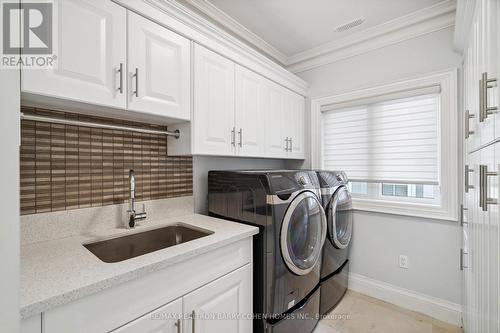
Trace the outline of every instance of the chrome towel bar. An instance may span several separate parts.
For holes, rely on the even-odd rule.
[[[30,120],[35,121],[52,123],[86,127],[107,129],[114,130],[119,130],[151,134],[171,136],[175,137],[177,140],[180,136],[180,131],[178,130],[174,131],[146,129],[135,127],[130,126],[114,125],[98,123],[95,122],[67,119],[56,117],[46,116],[31,114],[26,114],[21,111],[21,120]]]

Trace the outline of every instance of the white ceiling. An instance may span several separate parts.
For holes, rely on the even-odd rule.
[[[206,0],[287,56],[291,56],[298,53],[347,36],[354,33],[386,22],[436,4],[443,0]],[[336,27],[356,19],[362,16],[366,18],[365,23],[350,30],[340,33],[335,32]]]

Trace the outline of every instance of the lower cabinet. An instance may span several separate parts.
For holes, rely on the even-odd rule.
[[[155,310],[111,332],[114,333],[141,333],[145,332],[166,333],[208,333],[231,332],[248,333],[252,332],[252,297],[251,293],[252,279],[252,272],[250,264],[226,275],[190,293],[185,296]]]
[[[20,329],[20,333],[38,333],[42,332],[42,321],[41,316],[40,314],[28,318],[21,321]]]
[[[22,321],[22,333],[39,333],[43,332],[54,333],[105,333],[109,332],[130,333],[154,332],[159,333],[208,333],[231,332],[248,333],[252,332],[252,238],[249,237],[167,267],[163,269],[100,291],[27,318]]]
[[[189,314],[190,318],[185,324],[183,332],[188,333],[208,333],[229,332],[248,333],[252,332],[252,319],[250,315],[252,314],[252,273],[251,266],[247,265],[205,286],[194,291],[183,298],[183,305],[184,315]]]
[[[177,333],[181,332],[182,326],[182,299],[178,299],[152,312],[129,323],[124,326],[113,331],[117,333],[136,333],[143,332],[166,333]]]

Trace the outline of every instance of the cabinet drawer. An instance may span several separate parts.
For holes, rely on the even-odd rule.
[[[71,303],[54,308],[44,314],[44,327],[46,332],[55,333],[67,333],[108,332],[121,326],[194,290],[201,286],[251,262],[251,238],[247,238],[207,253],[196,256],[158,271],[105,290]]]

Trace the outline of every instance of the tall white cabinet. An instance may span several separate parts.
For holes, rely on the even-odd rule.
[[[498,78],[499,70],[498,47],[500,9],[497,0],[478,0],[476,2],[467,45],[464,50],[463,72],[464,102],[464,189],[462,222],[463,228],[463,246],[461,250],[461,267],[463,271],[464,319],[464,332],[485,333],[500,331],[500,245],[499,186],[500,164],[500,132],[498,108],[499,104]]]

